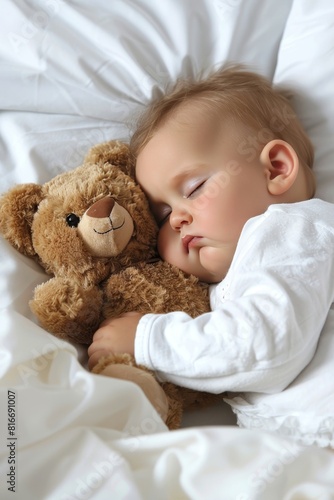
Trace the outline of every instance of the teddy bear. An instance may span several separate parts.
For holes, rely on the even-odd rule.
[[[129,311],[161,313],[182,310],[194,317],[209,310],[208,287],[202,284],[194,276],[190,276],[158,258],[156,247],[158,229],[144,193],[135,180],[133,162],[128,145],[119,141],[110,141],[91,148],[80,167],[60,174],[42,185],[33,183],[16,185],[0,197],[0,231],[6,240],[21,253],[36,260],[51,277],[44,283],[36,287],[30,306],[38,321],[46,330],[60,338],[82,344],[89,344],[94,333],[104,319],[118,316]],[[205,406],[216,401],[217,396],[183,388],[170,383],[160,383],[153,372],[142,366],[138,366],[130,354],[108,356],[100,360],[93,371],[106,376],[129,380],[139,385],[170,429],[179,428],[184,408]]]

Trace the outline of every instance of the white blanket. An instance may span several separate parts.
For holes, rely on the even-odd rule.
[[[317,196],[334,202],[334,89],[334,3],[330,0],[199,0],[195,2],[188,0],[116,0],[112,2],[81,0],[2,0],[0,7],[0,192],[20,182],[45,182],[55,175],[79,165],[90,146],[108,139],[128,139],[138,113],[152,97],[179,75],[196,75],[226,61],[242,62],[277,82],[297,86],[296,108],[316,147]],[[39,327],[28,306],[34,287],[48,278],[38,266],[12,249],[4,240],[0,241],[0,498],[69,500],[78,499],[198,499],[334,499],[334,454],[329,448],[302,445],[277,434],[235,427],[228,405],[185,417],[182,430],[169,432],[139,389],[129,383],[92,375],[80,363],[85,357],[76,348],[51,336]]]

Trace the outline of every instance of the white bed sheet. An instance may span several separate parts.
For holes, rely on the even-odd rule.
[[[283,0],[202,0],[194,2],[187,0],[116,0],[112,2],[81,0],[2,0],[0,11],[0,192],[19,182],[44,182],[59,173],[77,166],[90,146],[111,138],[128,140],[137,114],[155,93],[160,92],[170,80],[180,75],[196,75],[228,60],[242,62],[280,83],[298,83],[303,93],[296,101],[298,111],[316,146],[316,172],[319,182],[318,195],[334,202],[332,174],[334,117],[333,4],[330,0]],[[236,428],[228,406],[186,416],[183,425],[190,428],[169,432],[138,388],[132,384],[92,375],[78,362],[84,358],[74,347],[51,336],[38,326],[28,306],[34,287],[47,278],[36,264],[14,251],[4,240],[0,238],[0,468],[0,498],[71,500],[75,498],[114,499],[263,499],[334,499],[333,472],[334,460],[332,451],[315,447],[305,447],[277,435]],[[8,400],[12,409],[15,396],[15,436],[9,436]],[[11,458],[15,458],[15,495],[9,489]],[[202,427],[209,424],[221,424],[213,427]]]

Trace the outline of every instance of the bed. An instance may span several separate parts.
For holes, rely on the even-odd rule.
[[[38,325],[28,306],[34,287],[48,278],[32,260],[22,256],[0,238],[0,436],[0,498],[64,500],[82,499],[115,500],[158,499],[259,500],[334,499],[334,393],[333,334],[320,341],[314,360],[288,394],[288,400],[260,400],[250,416],[243,413],[244,398],[231,398],[212,408],[186,413],[180,430],[169,431],[139,389],[131,383],[90,374],[85,367],[85,353],[80,347],[56,339]],[[334,3],[330,0],[201,0],[186,0],[116,0],[112,2],[81,0],[2,0],[0,8],[0,192],[20,182],[45,182],[54,176],[79,165],[87,151],[94,144],[112,139],[128,140],[136,118],[147,102],[180,75],[195,76],[230,61],[243,63],[281,85],[295,88],[294,105],[315,146],[316,158],[317,196],[334,203]]]

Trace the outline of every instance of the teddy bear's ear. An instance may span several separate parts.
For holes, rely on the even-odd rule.
[[[37,210],[39,204],[43,197],[41,185],[30,183],[32,184],[24,184],[16,186],[0,197],[0,231],[13,247],[23,254],[32,257],[36,255],[32,242],[31,229],[34,215]]]
[[[123,172],[132,177],[134,177],[134,162],[133,162],[130,154],[129,145],[120,141],[110,141],[103,143],[99,144],[91,148],[85,158],[85,163],[109,163],[120,168]]]

